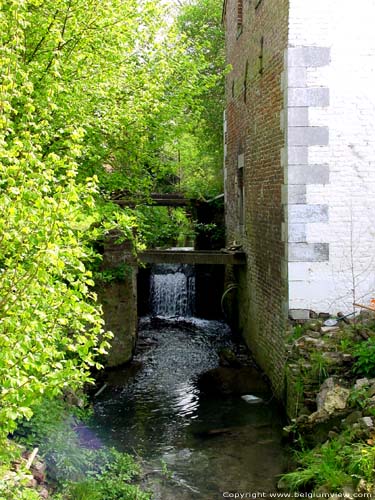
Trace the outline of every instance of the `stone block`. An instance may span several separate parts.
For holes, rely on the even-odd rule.
[[[306,242],[306,225],[304,224],[289,224],[288,229],[288,241],[291,242]]]
[[[282,186],[282,202],[285,204],[306,204],[306,186],[301,183],[300,185],[291,185],[287,186],[287,185]]]
[[[288,70],[288,87],[305,87],[307,82],[307,71],[305,67],[289,67]]]
[[[293,146],[313,146],[315,145],[324,146],[328,145],[329,141],[329,131],[328,127],[288,127],[288,145]]]
[[[288,68],[297,67],[320,67],[325,66],[329,64],[331,59],[330,52],[330,47],[303,46],[298,47],[290,47],[287,51],[287,64]]]
[[[293,320],[297,320],[301,321],[304,320],[308,320],[310,317],[310,310],[308,309],[289,309],[289,317]]]
[[[330,101],[329,89],[325,87],[311,87],[307,88],[288,88],[288,107],[303,107],[307,106],[316,107],[324,107],[329,105]]]
[[[290,165],[288,168],[288,182],[290,185],[313,184],[328,184],[330,174],[329,169],[329,165]]]
[[[324,222],[328,222],[328,205],[309,205],[297,204],[293,205],[291,204],[288,208],[288,220],[289,224],[308,223]]]
[[[307,127],[308,125],[308,107],[289,107],[288,110],[288,126],[291,127],[302,127],[300,126]]]
[[[287,151],[287,163],[290,165],[300,165],[307,164],[308,162],[308,147],[306,146],[288,146]]]
[[[302,281],[308,282],[311,278],[311,267],[310,263],[302,262],[288,262],[288,279],[291,281]]]
[[[329,260],[329,243],[290,243],[288,246],[288,250],[289,262],[321,262]]]

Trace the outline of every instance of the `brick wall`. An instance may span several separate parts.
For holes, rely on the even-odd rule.
[[[281,196],[284,176],[281,160],[281,151],[284,145],[284,133],[280,126],[280,116],[284,107],[284,97],[281,85],[281,79],[284,68],[284,52],[287,46],[288,30],[288,0],[243,0],[242,24],[238,22],[238,1],[227,0],[224,18],[226,30],[227,62],[234,68],[227,76],[226,94],[225,173],[227,244],[235,241],[242,244],[248,256],[248,265],[246,271],[237,271],[240,285],[238,292],[239,308],[239,327],[258,362],[270,378],[277,393],[281,395],[283,385],[284,343],[287,294],[285,248],[282,236],[283,213]]]

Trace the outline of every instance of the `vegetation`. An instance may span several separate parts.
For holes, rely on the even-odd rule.
[[[90,415],[90,411],[72,407],[60,399],[48,399],[34,409],[34,414],[31,421],[23,421],[17,432],[17,441],[28,446],[37,446],[48,466],[48,480],[56,493],[52,496],[56,500],[113,500],[121,499],[126,500],[146,500],[150,497],[141,491],[132,481],[138,477],[141,469],[129,455],[120,453],[113,449],[98,448],[98,439],[94,443],[88,440],[84,441],[76,431],[77,427],[83,428],[90,434],[84,423]],[[27,488],[20,488],[20,492],[26,492]]]
[[[312,449],[296,453],[296,459],[299,466],[296,471],[287,474],[283,476],[283,484],[291,491],[316,491],[323,486],[326,492],[341,492],[345,486],[352,488],[358,485],[361,478],[371,486],[375,478],[375,448],[364,443],[357,443],[351,444],[351,439],[350,432],[346,432],[338,438],[334,439]]]
[[[183,8],[177,21],[165,11],[164,3],[155,0],[5,0],[0,5],[0,247],[0,440],[2,467],[8,468],[14,450],[7,439],[23,420],[30,419],[43,401],[60,396],[68,389],[75,390],[91,380],[91,369],[100,367],[97,356],[105,354],[110,334],[104,332],[100,306],[96,302],[94,274],[99,258],[94,243],[104,238],[109,229],[117,228],[137,245],[169,244],[175,240],[182,242],[192,234],[192,226],[184,210],[149,209],[143,206],[121,209],[109,200],[120,193],[130,198],[146,200],[152,191],[185,190],[187,194],[202,197],[218,193],[221,188],[218,178],[221,142],[218,125],[223,82],[222,35],[219,20],[220,1],[198,0]],[[132,469],[125,459],[117,457],[113,465],[101,469],[103,479],[95,487],[98,498],[111,498],[108,486],[113,477]],[[33,499],[33,492],[19,490],[18,498]],[[84,497],[76,490],[73,498]],[[118,497],[127,498],[125,489]],[[84,487],[93,487],[91,480]]]
[[[324,332],[321,328],[321,321],[313,320],[302,326],[297,325],[288,340],[291,344],[289,353],[290,363],[287,376],[293,381],[296,401],[296,417],[289,428],[294,436],[295,459],[294,470],[282,476],[281,484],[287,491],[300,491],[316,493],[366,493],[371,498],[374,493],[373,487],[375,478],[375,439],[374,428],[375,406],[375,385],[374,372],[375,360],[374,341],[375,321],[373,316],[364,314],[354,320],[351,324],[340,323],[330,331]],[[345,408],[341,406],[331,413],[312,405],[313,396],[320,392],[322,383],[331,376],[337,385],[345,387],[349,394]],[[320,401],[326,397],[321,393]]]

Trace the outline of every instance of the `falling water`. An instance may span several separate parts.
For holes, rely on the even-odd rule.
[[[107,373],[107,388],[95,398],[95,413],[90,426],[106,445],[142,456],[144,473],[143,487],[152,492],[152,500],[215,500],[227,495],[234,497],[234,492],[261,492],[262,497],[276,489],[277,476],[283,471],[283,453],[281,441],[282,422],[277,405],[269,393],[262,394],[262,401],[258,404],[248,404],[236,391],[230,396],[203,393],[198,382],[201,374],[219,367],[221,351],[236,349],[229,327],[223,321],[194,318],[195,286],[194,266],[170,265],[153,265],[150,283],[150,315],[140,319],[138,340],[133,362],[125,367]]]
[[[187,265],[181,265],[159,264],[152,267],[151,278],[151,306],[153,315],[169,318],[176,317],[190,317],[194,315],[195,289],[195,279],[193,266]]]

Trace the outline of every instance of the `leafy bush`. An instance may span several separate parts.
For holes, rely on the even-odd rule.
[[[373,377],[375,376],[375,338],[372,337],[366,341],[361,343],[355,348],[353,353],[356,359],[354,366],[354,370],[356,374],[363,375]]]

